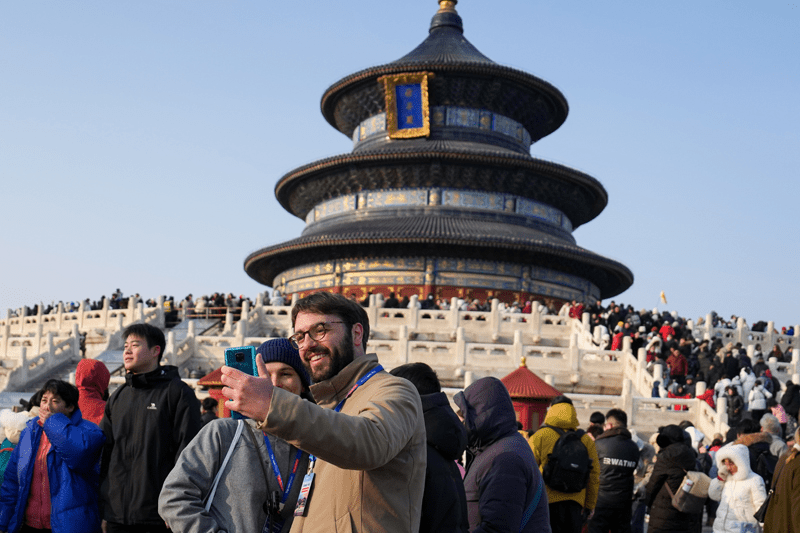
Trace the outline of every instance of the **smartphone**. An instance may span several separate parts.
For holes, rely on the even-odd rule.
[[[258,376],[256,361],[256,348],[251,346],[238,347],[225,349],[225,364],[230,367],[234,368],[252,376]],[[234,419],[242,419],[247,418],[237,412],[231,410],[231,417]]]

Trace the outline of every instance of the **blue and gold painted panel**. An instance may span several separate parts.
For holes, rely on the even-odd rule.
[[[398,206],[426,206],[428,203],[428,193],[427,189],[400,189],[398,190],[393,190],[371,191],[367,193],[367,208]]]
[[[442,204],[445,205],[470,208],[474,208],[494,210],[503,210],[505,205],[504,194],[464,190],[454,190],[450,189],[443,192]]]
[[[384,86],[386,117],[385,124],[390,138],[408,138],[427,137],[430,133],[430,114],[428,96],[428,79],[433,77],[433,73],[425,72],[415,72],[383,76],[378,79]]]

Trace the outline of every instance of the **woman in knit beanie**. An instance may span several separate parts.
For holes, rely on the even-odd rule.
[[[265,531],[286,533],[290,529],[297,500],[308,465],[309,456],[289,443],[256,428],[257,421],[220,418],[207,423],[181,454],[175,466],[166,479],[159,497],[158,512],[174,532],[222,531]],[[297,351],[287,339],[279,338],[267,341],[257,348],[256,355],[265,363],[267,374],[260,377],[270,379],[274,386],[313,401],[309,392],[310,380]],[[223,459],[231,448],[235,450],[226,464]],[[218,472],[222,473],[212,494],[211,490]]]

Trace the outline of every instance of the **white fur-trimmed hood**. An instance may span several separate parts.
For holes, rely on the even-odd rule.
[[[751,473],[749,451],[747,447],[741,444],[730,444],[721,448],[716,452],[715,459],[718,469],[722,468],[724,459],[729,459],[733,461],[737,468],[737,473],[730,476],[729,479],[740,481],[746,479]]]

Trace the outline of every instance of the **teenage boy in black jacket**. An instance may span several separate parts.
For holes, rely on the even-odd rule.
[[[634,472],[638,464],[640,451],[627,428],[627,415],[622,409],[610,409],[606,415],[605,431],[597,437],[595,444],[600,464],[600,482],[597,503],[594,515],[589,524],[589,533],[631,532],[631,516],[634,482]]]
[[[100,426],[106,436],[101,472],[101,497],[105,533],[135,532],[148,533],[165,533],[169,531],[157,510],[158,498],[164,481],[174,466],[179,455],[201,428],[200,404],[192,389],[182,381],[175,366],[163,366],[159,364],[166,344],[163,332],[151,324],[136,323],[123,330],[124,349],[123,356],[127,382],[119,387],[109,399]]]

